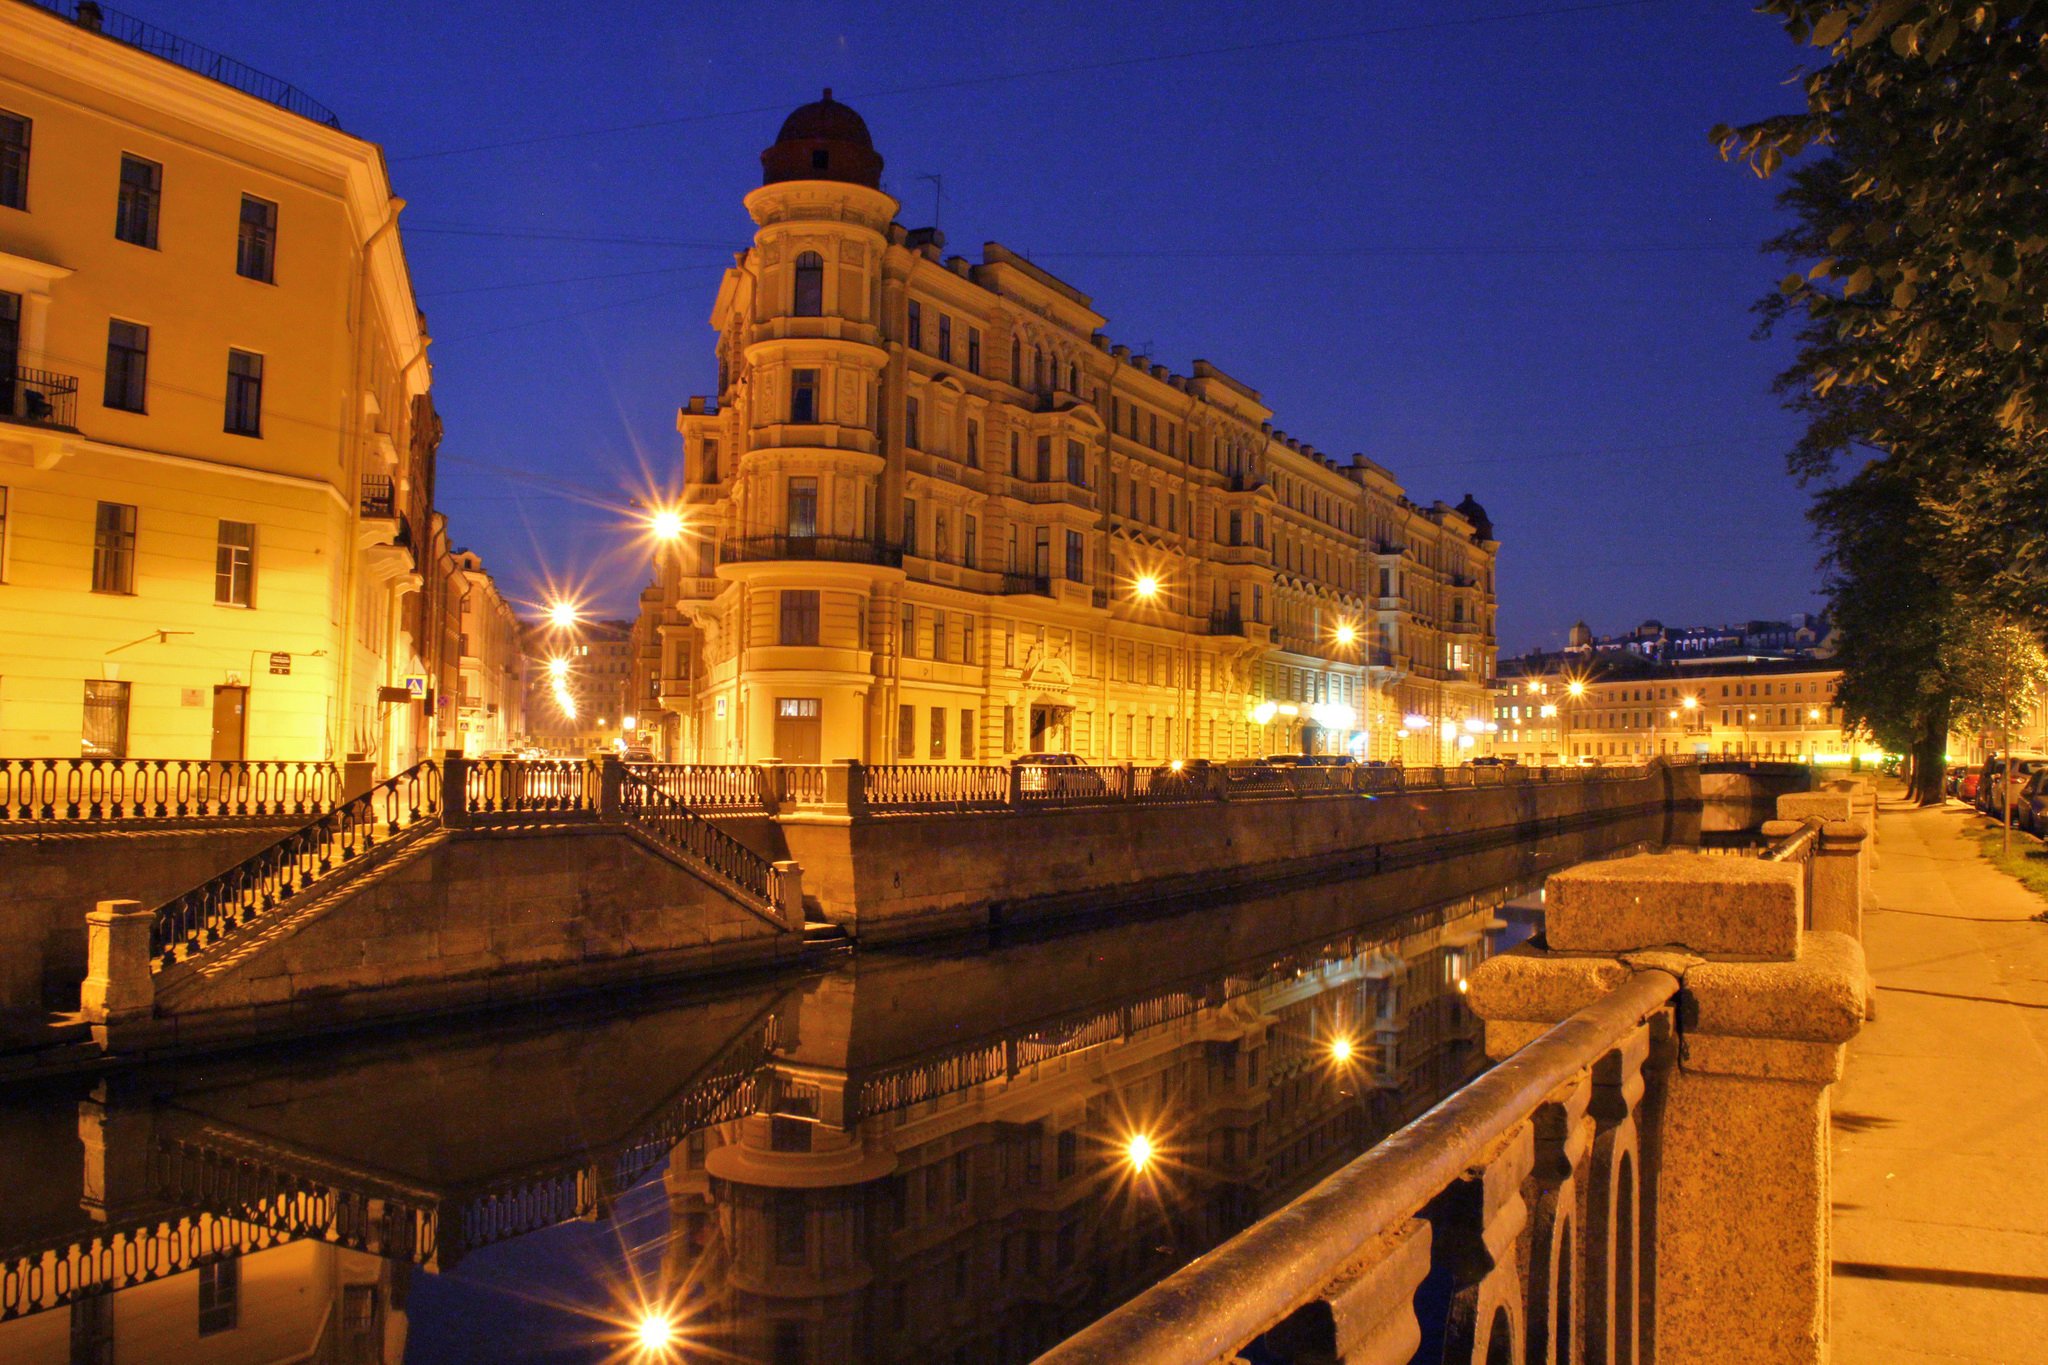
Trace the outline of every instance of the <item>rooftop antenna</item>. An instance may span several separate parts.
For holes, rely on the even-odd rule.
[[[937,228],[940,224],[940,203],[942,196],[942,175],[937,173],[915,175],[915,180],[932,182],[934,191],[934,208],[930,225]]]

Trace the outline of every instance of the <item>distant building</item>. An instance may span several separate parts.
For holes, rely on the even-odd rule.
[[[457,600],[459,679],[455,694],[461,747],[470,756],[513,750],[526,741],[527,663],[523,630],[512,609],[475,552],[460,549],[453,554],[451,587]]]
[[[1531,764],[1578,760],[1633,761],[1659,755],[1734,756],[1829,763],[1845,762],[1863,746],[1846,728],[1835,695],[1841,671],[1821,661],[1792,659],[1658,665],[1626,652],[1592,660],[1565,655],[1505,662],[1493,690],[1491,752]]]
[[[1572,627],[1564,653],[1583,656],[1625,653],[1656,662],[1674,662],[1782,658],[1824,658],[1830,656],[1832,627],[1825,617],[1801,613],[1782,620],[1754,620],[1732,624],[1668,627],[1653,618],[1621,634],[1596,637],[1583,619]]]
[[[523,628],[527,680],[526,715],[528,736],[534,745],[552,754],[579,758],[598,751],[614,751],[638,742],[641,718],[632,703],[633,623],[613,619],[580,622],[566,629],[529,621]]]
[[[92,4],[74,21],[35,4],[0,4],[0,752],[8,755],[336,760],[359,754],[388,772],[452,742],[453,720],[434,705],[440,606],[429,584],[434,452],[441,433],[429,399],[428,338],[416,306],[383,155],[299,91]]]
[[[1444,751],[1443,727],[1483,722],[1495,654],[1494,529],[1476,500],[1419,506],[1383,467],[1356,454],[1342,464],[1276,427],[1257,390],[1200,359],[1185,376],[1109,340],[1089,297],[1015,252],[988,242],[978,262],[945,254],[942,233],[900,224],[864,120],[828,96],[793,112],[762,157],[763,183],[745,198],[757,231],[714,303],[720,392],[680,412],[687,530],[658,557],[655,583],[642,600],[635,705],[660,754],[681,761],[985,762],[1048,748],[1114,762],[1318,749],[1434,762]]]

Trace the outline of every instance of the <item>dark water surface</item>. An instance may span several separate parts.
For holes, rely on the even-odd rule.
[[[1356,880],[1295,886],[1168,914],[859,955],[823,971],[592,999],[143,1069],[0,1099],[0,1362],[515,1362],[668,1361],[1023,1362],[1311,1185],[1467,1080],[1483,1063],[1479,1029],[1459,993],[1466,974],[1528,927],[1502,908],[1564,865],[1638,846],[1699,843],[1699,812],[1637,817]],[[670,1345],[644,1349],[636,1334],[644,1323],[671,1325]]]

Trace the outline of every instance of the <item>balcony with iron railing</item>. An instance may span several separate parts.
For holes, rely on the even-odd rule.
[[[816,561],[901,567],[904,553],[899,547],[874,540],[845,537],[819,536],[765,535],[726,540],[720,546],[720,562],[728,564],[785,561]]]
[[[172,63],[282,109],[331,128],[341,128],[336,113],[295,86],[230,57],[124,13],[87,0],[31,0],[37,6],[92,32]]]
[[[0,371],[0,420],[30,425],[70,430],[76,430],[77,379],[72,376],[34,369],[17,367]]]
[[[1053,595],[1052,581],[1049,575],[1007,572],[1002,575],[1002,591],[1004,595],[1033,595],[1049,597]]]

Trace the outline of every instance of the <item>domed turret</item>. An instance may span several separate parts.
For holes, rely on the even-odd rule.
[[[1490,541],[1495,539],[1492,522],[1482,507],[1468,491],[1454,510],[1473,526],[1476,538],[1481,541]]]
[[[1580,620],[1571,628],[1568,638],[1568,647],[1574,649],[1586,649],[1591,647],[1592,641],[1592,634],[1589,626],[1584,620]]]
[[[828,87],[820,100],[798,107],[785,120],[773,145],[761,153],[764,185],[803,180],[841,181],[878,189],[884,159],[875,150],[865,121],[851,108],[834,100]]]

